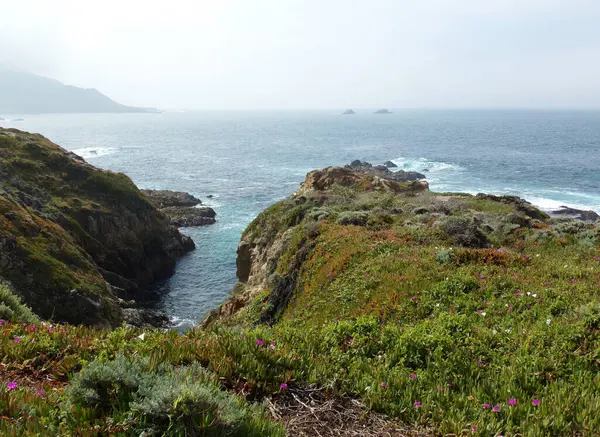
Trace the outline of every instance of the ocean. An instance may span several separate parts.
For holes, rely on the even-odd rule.
[[[197,249],[179,262],[174,276],[158,286],[158,298],[148,303],[168,313],[181,330],[191,326],[226,299],[235,281],[236,248],[242,231],[258,213],[271,204],[292,194],[310,170],[332,165],[344,165],[357,158],[377,164],[390,159],[404,170],[425,171],[432,191],[508,194],[518,195],[546,210],[564,205],[600,211],[600,111],[468,110],[392,110],[393,114],[377,115],[368,110],[358,111],[356,115],[342,115],[336,111],[193,112],[150,114],[111,114],[11,116],[25,121],[0,121],[0,125],[40,133],[98,167],[127,173],[140,188],[183,190],[197,196],[217,211],[217,224],[207,227],[182,229],[197,243]]]

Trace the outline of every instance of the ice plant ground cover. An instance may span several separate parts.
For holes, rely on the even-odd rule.
[[[468,196],[427,193],[417,196],[368,193],[335,186],[327,193],[279,202],[258,217],[243,237],[254,246],[285,240],[268,281],[238,312],[220,317],[207,327],[183,333],[123,328],[111,331],[6,321],[0,325],[0,435],[134,435],[142,430],[184,436],[187,429],[219,429],[213,435],[283,435],[285,425],[271,420],[265,410],[253,404],[271,395],[314,384],[331,394],[354,396],[373,410],[415,427],[427,427],[435,434],[495,436],[595,435],[600,429],[600,233],[598,225],[530,216],[513,203]],[[176,413],[187,419],[181,429],[169,421]]]

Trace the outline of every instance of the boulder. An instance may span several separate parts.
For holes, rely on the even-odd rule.
[[[393,162],[389,160],[385,162],[384,163],[383,165],[388,168],[397,168],[398,166]]]

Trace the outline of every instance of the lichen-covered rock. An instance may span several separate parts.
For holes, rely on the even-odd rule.
[[[12,129],[0,129],[0,277],[10,281],[15,291],[32,310],[45,319],[103,326],[116,326],[124,319],[115,294],[135,291],[173,274],[176,259],[191,249],[190,241],[171,225],[168,218],[153,206],[126,175],[98,169],[41,136]]]

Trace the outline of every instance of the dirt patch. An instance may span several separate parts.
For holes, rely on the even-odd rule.
[[[266,401],[272,416],[277,420],[284,422],[287,427],[287,435],[291,437],[413,437],[424,437],[434,435],[431,431],[424,429],[419,429],[399,423],[383,415],[371,412],[360,401],[347,397],[329,395],[324,390],[312,387],[306,388],[290,388],[270,398]]]

